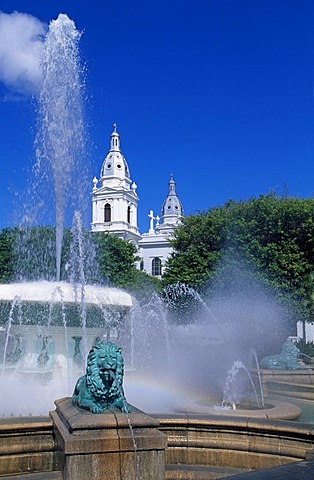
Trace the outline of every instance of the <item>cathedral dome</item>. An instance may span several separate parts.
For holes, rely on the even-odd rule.
[[[130,179],[130,174],[128,165],[126,160],[120,149],[120,137],[117,131],[117,126],[118,125],[114,124],[114,130],[111,135],[110,140],[110,149],[103,163],[100,174],[100,178],[104,180],[104,177],[121,177],[125,178]]]
[[[169,183],[169,191],[167,196],[163,204],[161,214],[161,218],[163,223],[168,222],[170,223],[177,222],[179,218],[184,216],[183,208],[181,203],[176,193],[176,185],[172,174]]]

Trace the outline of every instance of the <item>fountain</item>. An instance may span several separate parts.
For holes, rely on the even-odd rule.
[[[5,384],[5,393],[0,400],[0,415],[43,414],[51,408],[56,395],[69,394],[78,371],[82,370],[88,351],[98,338],[116,336],[115,327],[126,315],[133,303],[130,295],[116,289],[87,284],[86,265],[95,259],[90,245],[84,245],[81,213],[77,210],[83,196],[80,190],[85,181],[82,175],[85,170],[83,110],[81,70],[78,49],[80,35],[73,22],[66,15],[60,14],[57,20],[51,22],[43,47],[42,63],[42,83],[38,105],[38,131],[36,143],[35,193],[39,192],[41,184],[45,186],[44,197],[49,202],[50,184],[52,180],[54,193],[56,234],[55,245],[47,243],[48,262],[50,266],[50,252],[55,252],[55,273],[39,265],[32,274],[30,282],[27,277],[28,263],[33,264],[38,259],[29,257],[27,251],[31,250],[32,229],[22,227],[22,232],[17,238],[17,270],[22,258],[27,267],[17,271],[15,276],[20,282],[0,286],[0,325],[2,332],[0,346],[0,382]],[[71,233],[70,258],[64,268],[68,282],[61,280],[61,254],[66,207],[71,201],[69,191],[75,190],[75,211]],[[37,389],[41,405],[28,394],[31,389]],[[24,220],[26,224],[30,222],[32,208],[28,207]],[[72,182],[76,171],[81,175],[79,186]],[[23,394],[27,400],[20,406],[16,392]],[[88,270],[96,270],[94,263]],[[55,386],[52,391],[50,381]]]
[[[222,407],[231,404],[233,409],[236,409],[236,404],[240,404],[241,400],[236,393],[231,391],[235,383],[236,378],[239,374],[240,370],[241,371],[245,372],[246,377],[249,381],[250,386],[253,393],[253,400],[256,404],[258,408],[264,408],[264,406],[260,403],[256,388],[253,381],[249,371],[242,361],[235,361],[228,373],[226,384],[223,393]],[[243,384],[246,382],[242,382],[241,389],[243,392]]]
[[[79,159],[84,157],[84,133],[81,70],[78,49],[78,43],[81,35],[75,27],[75,23],[65,15],[60,14],[57,20],[50,23],[49,30],[44,43],[44,50],[42,62],[43,81],[39,99],[39,127],[37,142],[37,150],[38,164],[48,163],[52,174],[55,197],[56,243],[56,279],[60,281],[61,261],[61,253],[63,236],[65,209],[72,186],[73,171],[83,162]],[[75,196],[80,197],[79,190]]]
[[[203,322],[182,325],[168,324],[166,307],[159,297],[154,295],[150,302],[140,307],[126,292],[87,284],[84,272],[80,216],[75,214],[73,231],[76,239],[72,247],[76,257],[68,269],[71,282],[61,282],[61,255],[66,199],[64,195],[69,189],[71,174],[82,151],[83,141],[82,120],[75,115],[81,111],[81,91],[77,58],[77,43],[80,36],[73,24],[64,14],[51,24],[46,41],[43,63],[44,79],[40,102],[41,127],[38,137],[38,164],[47,160],[51,169],[56,199],[56,272],[54,281],[26,282],[0,286],[1,391],[0,406],[1,410],[0,432],[4,441],[0,446],[0,475],[35,472],[63,472],[64,478],[86,478],[86,460],[91,477],[98,478],[99,472],[108,470],[108,462],[117,466],[116,479],[164,479],[164,461],[165,437],[157,431],[157,427],[167,435],[167,480],[179,478],[183,471],[192,472],[195,464],[201,473],[222,466],[244,470],[269,466],[305,459],[309,450],[314,451],[312,427],[270,420],[275,408],[259,408],[262,418],[253,411],[217,409],[206,404],[209,395],[221,394],[228,367],[237,356],[231,347],[234,330],[226,334],[220,323],[220,318],[190,287],[176,286],[171,295],[189,294],[201,305],[200,314]],[[75,405],[68,397],[73,392],[76,379],[82,374],[88,350],[105,338],[120,343],[126,351],[125,392],[132,412],[111,410],[96,415]],[[277,418],[292,418],[280,404],[277,409]],[[51,406],[51,400],[60,397],[49,419],[46,415]],[[146,404],[151,417],[138,410],[133,404],[146,411]],[[238,370],[245,370],[243,360],[239,359]],[[80,397],[81,380],[75,394]],[[35,403],[36,397],[41,401],[39,407]]]
[[[94,344],[97,338],[108,337],[108,332],[116,339],[117,318],[121,323],[132,306],[132,299],[129,294],[117,289],[92,285],[85,285],[84,294],[86,313],[86,329],[82,327],[80,303],[80,288],[74,284],[42,281],[27,283],[0,285],[0,320],[3,330],[0,345],[0,383],[6,392],[0,399],[0,415],[21,414],[43,414],[53,407],[56,396],[69,395],[78,372],[82,371],[85,358],[81,344],[84,336],[88,349]],[[21,407],[16,393],[24,391],[27,399]],[[28,395],[31,387],[39,393],[35,399]]]
[[[166,436],[157,429],[158,421],[128,404],[124,395],[123,385],[124,362],[121,348],[114,343],[102,341],[92,347],[88,355],[87,362],[86,374],[77,381],[72,398],[64,398],[56,401],[57,410],[50,413],[54,424],[58,446],[58,462],[63,473],[63,477],[69,480],[78,480],[87,478],[102,479],[104,471],[110,472],[111,478],[134,480],[142,478],[150,478],[156,480],[163,480],[165,476],[164,451],[166,447]]]

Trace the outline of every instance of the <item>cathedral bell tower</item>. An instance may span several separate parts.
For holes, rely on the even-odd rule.
[[[144,271],[149,274],[154,276],[161,277],[166,267],[166,262],[173,250],[170,244],[170,240],[174,233],[175,227],[179,225],[184,214],[182,205],[176,193],[176,184],[172,174],[169,183],[168,193],[162,207],[161,216],[154,216],[154,212],[151,210],[148,216],[150,220],[149,232],[143,234],[142,238],[139,242],[139,252],[141,259],[141,264]],[[156,223],[154,228],[154,219]]]
[[[125,158],[120,149],[120,137],[118,133],[116,124],[113,125],[114,129],[110,138],[110,149],[102,164],[99,181],[95,176],[93,180],[92,199],[92,217],[91,230],[94,232],[104,231],[115,235],[126,240],[130,240],[137,244],[138,241],[141,237],[138,230],[137,223],[137,213],[138,197],[136,191],[137,187],[135,183],[131,181],[129,168]]]
[[[181,219],[184,215],[183,207],[177,195],[176,190],[176,184],[174,180],[172,173],[170,179],[168,186],[168,194],[162,206],[160,224],[155,229],[160,232],[158,233],[169,234],[173,233],[174,228],[179,224]]]

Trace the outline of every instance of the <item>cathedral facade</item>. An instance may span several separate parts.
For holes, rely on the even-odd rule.
[[[148,274],[159,277],[163,274],[166,261],[172,250],[169,241],[175,229],[184,215],[182,205],[176,193],[176,185],[172,174],[170,178],[168,192],[161,209],[161,215],[155,217],[152,209],[148,215],[150,221],[148,233],[140,234],[137,224],[137,217],[138,203],[137,186],[131,179],[129,167],[120,147],[120,136],[117,131],[117,127],[114,123],[114,129],[110,137],[110,147],[101,167],[99,180],[94,176],[92,194],[92,216],[91,231],[96,232],[106,232],[132,242],[137,246],[138,254],[140,258],[139,267]]]

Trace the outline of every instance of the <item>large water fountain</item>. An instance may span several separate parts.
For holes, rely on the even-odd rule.
[[[307,450],[313,449],[313,442],[306,427],[288,427],[277,424],[278,436],[275,432],[274,424],[266,425],[253,420],[254,414],[237,410],[238,415],[246,416],[245,420],[219,416],[232,414],[233,401],[228,390],[227,409],[220,410],[214,407],[220,403],[230,368],[236,379],[246,370],[246,359],[234,339],[241,339],[248,355],[259,326],[250,337],[246,323],[241,331],[238,323],[221,324],[221,305],[213,310],[190,288],[179,286],[172,293],[193,295],[199,304],[198,313],[201,320],[179,325],[172,319],[166,304],[156,295],[141,306],[125,292],[87,284],[83,266],[79,220],[75,221],[76,246],[74,263],[77,267],[75,276],[70,274],[68,283],[60,281],[61,271],[61,256],[65,209],[72,174],[82,153],[83,133],[81,90],[77,47],[80,35],[71,20],[61,14],[58,19],[51,23],[45,43],[43,63],[43,85],[40,97],[40,127],[37,142],[39,163],[48,162],[54,183],[56,214],[56,281],[24,282],[0,286],[0,414],[4,417],[0,428],[9,446],[5,452],[6,458],[14,458],[11,463],[2,462],[0,454],[0,475],[29,471],[58,471],[56,445],[51,421],[45,416],[56,398],[71,396],[77,379],[83,372],[88,350],[100,340],[115,340],[124,348],[126,362],[125,391],[128,402],[148,412],[166,412],[166,415],[156,415],[168,437],[169,446],[167,464],[224,466],[220,451],[227,450],[230,457],[230,443],[235,441],[239,449],[237,455],[233,454],[233,466],[243,469],[257,468],[305,458]],[[58,403],[58,409],[65,408],[70,429],[80,434],[81,424],[76,424],[76,415],[65,400]],[[127,437],[126,451],[135,458],[135,476],[122,478],[136,478],[137,451],[142,448]],[[122,413],[114,420],[129,433],[133,427]],[[96,432],[103,429],[103,419],[93,420],[91,428]],[[141,430],[147,419],[134,416],[131,421]],[[11,449],[13,431],[16,438],[23,437],[21,451],[16,445]],[[11,415],[34,416],[12,424]],[[263,438],[273,435],[273,450],[268,448]],[[259,439],[256,446],[247,442],[250,435]],[[163,468],[157,455],[155,461],[159,471]],[[257,400],[257,408],[262,411],[261,396]],[[155,428],[158,422],[150,421],[148,428]],[[230,304],[226,306],[234,316],[235,309]],[[280,442],[283,434],[287,442],[284,447]],[[109,420],[107,426],[109,430],[115,427]],[[298,441],[298,452],[292,451]],[[121,436],[119,442],[120,448],[124,441]],[[98,434],[91,434],[93,442]],[[36,443],[33,436],[41,437]],[[245,343],[243,332],[248,336]],[[208,405],[210,395],[212,404]]]
[[[78,49],[79,34],[73,21],[61,13],[57,20],[51,22],[44,44],[41,62],[42,82],[38,102],[38,133],[36,139],[36,154],[37,158],[33,191],[38,196],[39,187],[44,186],[43,197],[37,204],[42,204],[45,197],[48,210],[55,204],[55,246],[47,244],[47,256],[55,251],[55,275],[49,273],[49,279],[54,276],[55,281],[42,280],[47,274],[37,258],[29,259],[29,253],[33,248],[29,241],[27,228],[16,240],[17,259],[15,275],[19,283],[0,286],[0,381],[5,392],[0,399],[1,415],[37,413],[41,414],[53,407],[53,400],[56,396],[69,393],[78,370],[82,371],[84,360],[95,339],[112,336],[115,328],[132,304],[131,297],[126,293],[113,289],[87,284],[86,269],[86,259],[93,260],[94,255],[91,249],[84,251],[81,213],[77,210],[82,204],[85,166],[84,145],[84,133],[81,68]],[[72,202],[70,191],[74,191],[75,209],[71,234],[70,258],[66,266],[68,282],[61,282],[61,253],[66,209]],[[38,263],[35,274],[40,281],[27,281],[28,264]],[[29,205],[23,219],[27,224],[30,220],[32,209]],[[18,394],[29,400],[21,405]],[[78,171],[81,176],[79,183],[73,181]],[[35,401],[31,392],[36,390],[39,401]],[[55,195],[48,195],[52,189]]]

